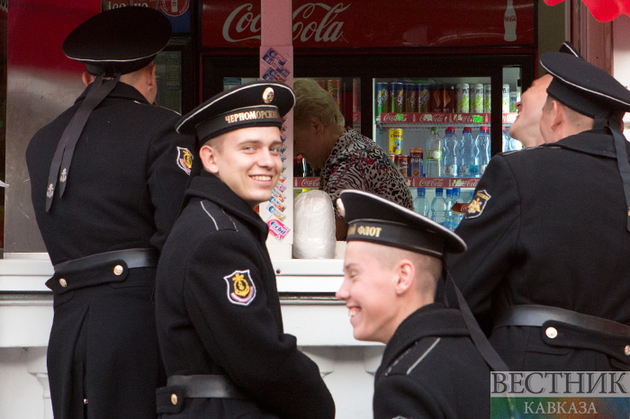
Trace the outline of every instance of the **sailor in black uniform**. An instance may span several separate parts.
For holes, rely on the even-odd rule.
[[[282,171],[280,129],[283,117],[294,105],[295,98],[291,89],[280,83],[257,82],[239,87],[211,98],[180,120],[177,125],[179,132],[198,134],[196,174],[187,190],[185,207],[164,247],[158,268],[156,298],[158,333],[169,385],[158,390],[158,411],[163,418],[235,418],[332,419],[335,415],[334,403],[315,363],[297,349],[295,337],[284,333],[275,274],[266,246],[268,226],[253,209],[269,199]]]
[[[478,185],[463,221],[456,231],[469,245],[467,253],[448,256],[449,269],[480,322],[491,334],[490,341],[511,369],[528,371],[541,370],[630,370],[630,187],[630,153],[621,129],[623,115],[630,110],[630,92],[606,72],[573,55],[551,52],[543,55],[540,63],[554,77],[547,90],[548,95],[540,123],[540,129],[547,144],[519,152],[499,154],[492,159]]]
[[[36,133],[26,151],[34,210],[43,239],[56,272],[47,285],[54,291],[54,318],[48,349],[48,369],[54,418],[155,418],[155,389],[160,386],[163,372],[159,358],[153,299],[155,275],[159,252],[180,209],[192,162],[193,138],[176,133],[173,126],[180,116],[175,112],[153,105],[157,91],[153,58],[169,42],[171,29],[167,18],[158,11],[140,7],[126,7],[98,14],[80,25],[64,40],[63,51],[68,57],[86,64],[83,80],[88,86],[72,107]]]
[[[467,246],[459,237],[446,228],[408,209],[369,193],[356,190],[343,190],[337,204],[349,225],[344,263],[344,281],[335,296],[346,303],[356,339],[386,343],[382,362],[376,373],[373,406],[375,419],[412,418],[490,418],[490,369],[506,370],[505,366],[491,349],[459,294],[460,309],[450,308],[435,300],[438,281],[443,271],[443,257],[445,252],[463,252]],[[458,294],[449,280],[447,289]]]

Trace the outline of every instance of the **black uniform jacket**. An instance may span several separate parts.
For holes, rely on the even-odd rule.
[[[448,255],[448,268],[483,327],[490,331],[494,319],[505,305],[536,304],[563,308],[620,322],[630,325],[630,234],[626,228],[627,210],[612,137],[602,130],[591,130],[536,148],[497,155],[492,159],[478,185],[473,200],[477,208],[467,214],[456,231],[468,244],[468,251],[459,255]],[[624,353],[625,343],[604,334],[585,341],[577,336],[578,330],[553,323],[559,333],[556,338],[547,338],[544,327],[499,327],[492,332],[491,341],[511,370],[589,370],[628,369],[628,357]]]
[[[187,192],[187,203],[164,247],[158,268],[156,300],[159,340],[167,375],[189,375],[220,374],[228,377],[248,399],[206,398],[185,399],[182,413],[163,417],[192,418],[280,418],[321,419],[334,418],[334,402],[320,375],[317,365],[297,349],[295,337],[284,333],[274,271],[265,244],[268,232],[267,226],[248,204],[231,191],[223,182],[204,170],[201,175],[194,177]]]
[[[193,138],[177,134],[173,128],[180,115],[170,110],[153,106],[133,87],[120,82],[111,93],[91,114],[76,147],[64,196],[55,198],[49,213],[44,210],[50,164],[63,131],[85,97],[88,87],[72,107],[37,132],[29,144],[26,154],[31,184],[32,199],[39,228],[53,264],[107,251],[131,248],[161,248],[178,214],[189,177],[184,162],[180,160],[193,144]],[[53,411],[56,418],[82,417],[87,408],[90,418],[107,418],[118,417],[155,418],[155,387],[161,385],[159,356],[153,299],[156,268],[137,268],[124,271],[122,275],[114,276],[111,266],[63,275],[68,287],[61,286],[59,273],[53,277],[55,315],[48,348],[48,367]]]
[[[55,197],[50,212],[46,213],[45,206],[48,177],[52,159],[63,131],[85,97],[91,85],[86,89],[73,106],[36,133],[27,148],[26,155],[30,178],[32,199],[38,224],[53,264],[105,251],[139,247],[154,247],[160,249],[179,212],[188,179],[188,168],[181,161],[186,151],[192,150],[193,138],[175,133],[174,126],[180,115],[173,111],[152,105],[132,86],[119,82],[112,92],[91,114],[76,147],[69,173],[67,187],[62,198]]]
[[[490,371],[485,362],[474,346],[459,310],[446,308],[440,303],[435,303],[419,309],[403,321],[387,344],[382,361],[375,378],[374,407],[374,419],[469,418],[490,418]]]

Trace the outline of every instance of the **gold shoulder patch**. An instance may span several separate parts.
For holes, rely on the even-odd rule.
[[[246,306],[250,304],[254,299],[256,295],[256,288],[250,274],[249,270],[241,271],[237,270],[224,278],[227,284],[227,296],[229,301],[234,304]]]
[[[474,197],[468,205],[466,211],[465,218],[467,219],[476,218],[480,216],[485,208],[487,202],[491,199],[491,195],[485,190],[481,190],[476,192]]]
[[[185,172],[190,176],[191,172],[193,161],[193,156],[191,152],[186,148],[180,147],[178,145],[177,150],[178,151],[177,158],[177,165]]]

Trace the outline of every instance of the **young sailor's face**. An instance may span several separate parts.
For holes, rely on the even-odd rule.
[[[382,247],[381,245],[359,241],[352,241],[347,243],[344,261],[344,281],[336,294],[337,298],[345,302],[353,329],[355,339],[360,340],[387,343],[398,325],[396,305],[395,274],[394,270],[386,267],[380,260],[379,251]]]
[[[212,147],[214,155],[213,165],[206,169],[218,176],[235,193],[253,207],[269,199],[282,171],[282,163],[280,155],[281,142],[280,131],[277,127],[255,127],[240,129],[226,133],[219,146]]]

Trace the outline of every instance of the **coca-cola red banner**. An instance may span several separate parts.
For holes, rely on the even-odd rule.
[[[455,0],[430,2],[414,0],[400,0],[393,2],[378,0],[321,0],[315,3],[304,0],[293,0],[293,46],[298,47],[429,47],[534,45],[535,0]],[[201,32],[202,46],[209,48],[256,48],[260,46],[260,1],[248,0],[204,0],[203,5]]]

